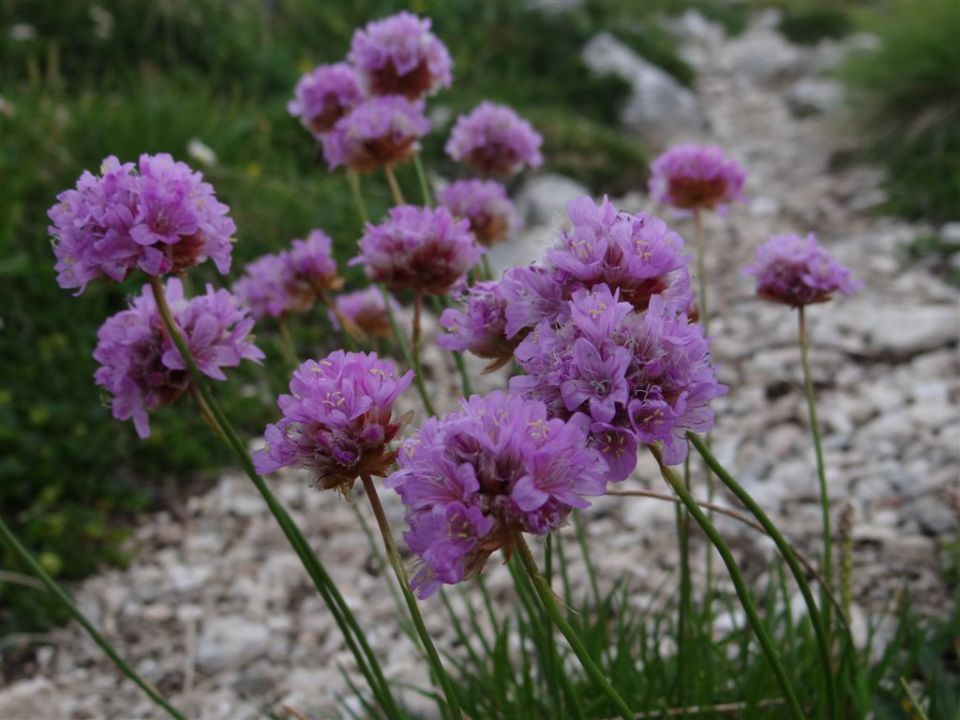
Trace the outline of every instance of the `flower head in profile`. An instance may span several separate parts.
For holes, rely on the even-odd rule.
[[[587,427],[578,419],[567,421],[549,417],[545,404],[496,391],[483,397],[475,395],[461,403],[461,410],[442,419],[428,418],[417,435],[404,443],[397,458],[400,468],[385,483],[397,491],[406,507],[410,530],[404,535],[409,546],[422,562],[412,584],[422,598],[433,594],[441,584],[454,584],[480,571],[491,553],[501,548],[510,553],[517,533],[545,534],[561,526],[572,509],[590,506],[586,498],[605,492],[604,463],[598,452],[587,445]]]
[[[378,225],[368,225],[360,243],[360,253],[350,264],[363,264],[369,277],[376,282],[384,282],[390,290],[410,290],[423,294],[444,295],[452,288],[481,257],[483,251],[474,240],[466,220],[456,220],[445,207],[431,208],[403,205],[391,209],[387,220]]]
[[[513,204],[507,196],[505,187],[496,181],[471,179],[456,181],[439,193],[438,200],[440,204],[448,208],[454,216],[467,219],[471,230],[480,244],[489,247],[506,239],[509,233],[519,227],[519,219]]]
[[[144,286],[142,294],[133,300],[130,308],[108,318],[98,332],[98,342],[93,357],[100,365],[95,374],[95,382],[111,395],[110,402],[113,416],[119,420],[133,419],[138,434],[142,439],[149,436],[149,413],[160,407],[172,404],[189,387],[190,379],[181,355],[167,334],[149,286]],[[174,318],[200,371],[216,380],[226,380],[223,368],[238,366],[243,359],[259,362],[265,355],[253,344],[251,333],[254,322],[227,290],[215,290],[208,285],[205,294],[189,299],[184,296],[180,279],[172,278],[166,282],[165,292]]]
[[[273,472],[284,467],[298,467],[310,470],[319,488],[348,490],[356,479],[364,475],[385,475],[396,454],[389,446],[404,423],[393,418],[393,406],[398,396],[409,387],[413,377],[412,370],[401,375],[392,361],[379,359],[375,353],[357,353],[338,350],[319,361],[307,360],[294,371],[290,384],[290,394],[278,397],[278,404],[283,416],[278,422],[267,426],[265,434],[267,445],[252,456],[259,473]]]
[[[727,389],[717,382],[702,328],[657,294],[651,298],[647,311],[640,313],[601,283],[590,290],[577,290],[569,302],[565,320],[541,321],[518,346],[514,356],[526,374],[511,379],[510,391],[543,401],[554,416],[564,418],[582,414],[588,417],[592,440],[608,461],[610,481],[623,480],[634,468],[638,443],[663,442],[665,463],[679,463],[686,455],[685,431],[703,432],[712,428],[714,415],[709,403]]]
[[[351,111],[336,122],[331,131],[322,137],[324,156],[330,170],[343,166],[356,171],[368,171],[395,164],[407,159],[419,150],[419,139],[430,130],[430,124],[424,115],[422,103],[416,103],[399,96],[372,97],[356,105]]]
[[[530,123],[508,107],[485,101],[468,114],[458,118],[445,148],[447,154],[455,160],[467,164],[483,175],[491,174],[505,176],[517,174],[526,166],[535,168],[542,164],[543,159],[540,150],[543,137],[533,129]]]
[[[331,312],[331,319],[336,329],[340,329],[340,316],[364,333],[367,337],[376,338],[387,338],[393,334],[386,303],[389,302],[391,309],[394,313],[399,312],[399,307],[392,297],[385,301],[384,294],[375,287],[369,287],[365,289],[339,295],[335,299],[335,312]]]
[[[519,342],[519,338],[511,340],[506,337],[506,300],[502,295],[498,282],[478,282],[471,286],[462,300],[462,308],[446,308],[440,316],[439,323],[447,332],[437,337],[437,343],[441,348],[458,351],[469,351],[477,356],[491,361],[485,371],[491,371],[501,367],[512,358],[513,351]]]
[[[744,273],[756,278],[758,296],[763,299],[796,307],[828,301],[835,292],[849,297],[863,286],[852,278],[849,270],[841,264],[820,245],[814,234],[810,233],[805,237],[794,235],[776,235],[757,248],[755,263],[745,268]]]
[[[320,229],[312,229],[305,239],[294,239],[287,260],[293,280],[297,284],[303,286],[303,292],[312,292],[320,294],[341,288],[344,282],[337,276],[337,266],[332,254],[332,239]]]
[[[259,320],[267,317],[277,318],[294,308],[294,303],[287,291],[289,276],[289,268],[284,254],[267,254],[248,263],[244,269],[244,275],[232,284],[232,290],[239,300],[251,313],[253,317]]]
[[[364,98],[355,71],[347,62],[328,65],[322,65],[303,75],[297,82],[294,93],[294,97],[288,104],[288,111],[294,117],[298,117],[303,125],[307,129],[318,139],[325,133],[331,130],[337,121]]]
[[[721,147],[681,144],[671,148],[657,158],[651,166],[650,193],[655,200],[680,210],[707,209],[723,209],[731,203],[742,199],[745,173],[739,163],[728,157]]]
[[[235,226],[227,214],[229,208],[217,200],[212,187],[184,163],[175,161],[167,154],[149,155],[140,155],[138,164],[119,162],[113,155],[103,161],[99,177],[84,171],[74,189],[58,194],[58,203],[49,209],[58,281],[62,288],[77,288],[80,293],[91,280],[104,277],[119,283],[137,268],[150,275],[179,272],[210,257],[222,274],[229,272]]]
[[[430,20],[402,11],[390,17],[371,22],[365,27],[356,31],[353,37],[348,58],[360,74],[367,89],[372,95],[402,95],[412,100],[434,93],[441,87],[449,87],[452,80],[451,73],[452,61],[446,46],[432,33]]]

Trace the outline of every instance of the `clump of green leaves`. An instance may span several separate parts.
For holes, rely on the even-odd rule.
[[[804,45],[814,45],[823,39],[840,39],[852,32],[853,24],[849,11],[842,7],[824,4],[795,4],[784,10],[778,29],[791,42]]]

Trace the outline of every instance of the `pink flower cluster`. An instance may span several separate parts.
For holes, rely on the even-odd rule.
[[[723,209],[732,202],[742,200],[745,172],[738,162],[728,157],[721,147],[684,144],[670,148],[652,163],[649,185],[651,195],[656,201],[681,210],[708,209]]]
[[[104,277],[119,283],[137,268],[150,275],[179,272],[210,257],[223,275],[229,271],[235,225],[228,215],[228,207],[218,201],[211,186],[202,180],[202,175],[167,154],[152,155],[142,154],[137,163],[121,163],[112,155],[103,161],[99,176],[86,171],[80,177],[75,188],[57,195],[58,203],[49,209],[59,285],[64,288],[78,288],[78,295],[91,280]]]
[[[447,154],[455,160],[468,164],[480,174],[509,176],[517,174],[526,166],[533,168],[540,166],[543,160],[540,150],[542,138],[529,123],[509,107],[484,101],[471,112],[458,118],[445,148]]]
[[[438,196],[439,203],[449,209],[454,216],[467,219],[470,229],[481,246],[489,247],[506,239],[511,231],[517,229],[520,223],[513,204],[509,199],[504,186],[496,181],[471,179],[456,181],[440,192]]]

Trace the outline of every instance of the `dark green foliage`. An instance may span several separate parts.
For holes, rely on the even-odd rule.
[[[784,10],[779,26],[780,32],[792,42],[805,45],[813,45],[824,39],[840,39],[852,32],[853,24],[849,13],[842,5],[830,4],[795,4]]]
[[[960,42],[960,6],[952,0],[933,0],[917,3],[900,0],[863,16],[865,27],[881,36],[882,45],[878,52],[853,56],[844,71],[870,135],[869,154],[887,166],[889,176],[890,209],[905,216],[937,222],[953,220],[960,216]]]

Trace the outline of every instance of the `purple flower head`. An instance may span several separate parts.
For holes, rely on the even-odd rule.
[[[516,349],[515,357],[526,374],[511,379],[510,390],[546,402],[551,414],[563,418],[581,414],[589,416],[592,442],[608,459],[610,481],[624,480],[635,464],[637,440],[644,443],[663,442],[665,463],[674,464],[682,460],[686,452],[685,431],[704,432],[712,427],[714,415],[708,403],[727,389],[716,381],[702,329],[658,294],[652,297],[645,313],[639,313],[605,285],[598,285],[591,290],[575,291],[562,321],[542,320]]]
[[[335,312],[331,313],[332,320],[338,330],[340,326],[340,317],[355,326],[367,336],[375,338],[384,338],[392,336],[392,329],[383,295],[376,287],[369,287],[365,289],[339,295],[335,299]],[[388,299],[394,313],[399,312],[399,307],[392,297]]]
[[[101,364],[94,375],[96,383],[110,393],[113,417],[121,420],[133,419],[138,434],[142,439],[149,436],[149,412],[172,403],[188,388],[190,380],[181,355],[167,335],[149,286],[144,286],[142,294],[133,301],[130,308],[108,318],[98,332],[98,344],[92,356]],[[189,299],[185,298],[180,280],[173,277],[166,282],[166,294],[172,313],[201,372],[214,379],[225,380],[223,368],[238,366],[243,359],[259,362],[265,355],[253,344],[251,332],[254,322],[229,292],[207,286],[206,294]]]
[[[325,133],[331,130],[335,123],[364,98],[359,86],[355,71],[348,63],[337,63],[330,65],[321,65],[301,77],[296,84],[294,99],[288,103],[288,110],[292,116],[299,117],[303,125],[318,139]]]
[[[444,295],[479,259],[484,251],[476,243],[465,220],[456,220],[445,207],[425,208],[408,205],[391,208],[387,220],[378,225],[368,224],[360,243],[360,253],[350,264],[364,264],[368,277],[377,282],[384,282],[390,290],[410,290],[425,294]]]
[[[318,229],[310,230],[306,240],[294,239],[287,260],[293,277],[296,283],[304,286],[304,292],[322,294],[330,290],[338,290],[344,282],[337,275],[337,266],[332,254],[332,240],[326,233]]]
[[[355,31],[348,58],[356,67],[370,93],[374,95],[402,95],[413,101],[436,91],[441,87],[449,87],[452,81],[451,73],[452,61],[446,46],[430,31],[431,23],[430,19],[422,19],[405,10],[390,17],[371,22],[365,28]]]
[[[315,473],[317,485],[323,489],[338,488],[346,492],[361,475],[385,475],[396,454],[388,447],[404,424],[392,418],[393,405],[399,395],[410,386],[413,376],[411,370],[401,376],[392,361],[379,359],[375,353],[349,353],[339,350],[318,361],[309,360],[300,365],[292,375],[289,395],[281,395],[277,400],[283,416],[276,424],[268,425],[265,432],[267,446],[254,454],[253,459],[258,473],[269,473],[285,467],[303,467]]]
[[[493,174],[507,176],[518,174],[525,165],[535,169],[543,162],[540,150],[542,138],[529,123],[508,107],[484,101],[471,112],[458,118],[445,148],[447,154],[455,160],[466,163],[483,175]]]
[[[507,196],[505,187],[498,182],[472,179],[456,181],[439,193],[438,200],[440,204],[448,208],[454,216],[467,219],[471,230],[480,244],[489,247],[506,239],[511,231],[519,227],[520,221],[513,204]]]
[[[149,275],[179,272],[210,257],[223,275],[229,271],[235,226],[228,216],[228,207],[217,201],[212,186],[202,180],[202,175],[167,154],[140,156],[138,165],[120,162],[113,156],[103,160],[100,177],[84,171],[74,188],[58,195],[58,204],[49,209],[59,285],[64,288],[79,288],[79,294],[92,279],[103,277],[119,282],[137,267]]]
[[[618,292],[619,300],[627,302],[637,311],[645,311],[653,297],[661,297],[678,310],[687,313],[693,301],[688,266],[689,258],[683,252],[683,240],[661,220],[647,214],[633,215],[619,212],[606,198],[598,205],[586,195],[568,203],[567,210],[572,227],[563,233],[556,248],[546,254],[546,267],[519,268],[508,272],[502,282],[504,295],[507,299],[507,333],[509,338],[527,331],[541,321],[562,321],[570,314],[567,302],[575,292],[603,284]]]
[[[805,238],[797,235],[780,235],[771,237],[767,242],[757,248],[755,263],[745,268],[744,274],[756,277],[758,294],[763,299],[796,307],[828,301],[835,291],[848,297],[861,288],[862,284],[851,277],[850,272],[826,251],[818,242],[814,234],[810,233]]]
[[[650,193],[655,200],[681,210],[704,209],[721,209],[733,202],[742,200],[745,172],[738,162],[728,157],[721,147],[681,144],[671,148],[657,158],[652,164],[649,185]]]
[[[331,171],[340,166],[359,171],[369,171],[406,160],[419,150],[419,139],[429,131],[431,125],[424,115],[422,103],[415,103],[400,96],[371,97],[357,105],[346,115],[336,122],[332,130],[322,137],[324,156]]]
[[[475,395],[461,403],[461,411],[441,419],[429,418],[416,436],[404,443],[398,456],[399,469],[385,483],[397,491],[405,505],[410,528],[404,538],[423,563],[413,580],[420,597],[430,596],[441,584],[453,584],[480,571],[490,554],[500,548],[509,554],[518,533],[546,534],[562,525],[571,509],[590,506],[585,497],[604,493],[606,465],[598,452],[587,445],[587,428],[581,418],[566,421],[549,417],[545,404],[496,391],[484,397]]]
[[[465,298],[465,305],[462,309],[448,308],[440,316],[440,325],[448,332],[437,337],[437,345],[448,350],[468,350],[479,357],[491,360],[485,371],[492,371],[502,366],[511,359],[519,339],[510,340],[506,336],[506,301],[497,282],[478,282],[469,288]]]
[[[287,292],[291,281],[289,265],[286,254],[268,254],[254,260],[245,267],[243,276],[233,284],[232,290],[243,305],[249,309],[253,317],[259,320],[266,317],[277,318],[294,308],[294,298]]]

